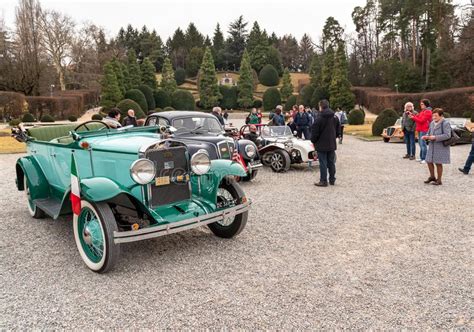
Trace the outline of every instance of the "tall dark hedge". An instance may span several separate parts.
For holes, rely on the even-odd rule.
[[[384,109],[378,116],[372,126],[372,135],[375,136],[380,136],[382,133],[384,128],[394,125],[395,123],[399,117],[398,113],[395,110],[391,109]]]
[[[31,113],[25,113],[22,117],[22,122],[34,122],[36,121],[34,117]]]
[[[186,75],[186,71],[182,68],[177,68],[174,74],[175,79],[178,86],[179,86],[185,83]]]
[[[269,87],[277,86],[279,83],[279,76],[277,70],[271,65],[265,65],[262,69],[259,74],[259,79],[260,83],[266,86],[271,86]]]
[[[365,121],[365,114],[362,110],[358,109],[352,109],[354,110],[350,111],[347,117],[348,117],[348,123],[351,125],[363,125]]]
[[[121,115],[122,119],[127,116],[128,109],[132,109],[136,112],[135,113],[136,118],[141,119],[146,117],[145,113],[143,111],[139,105],[139,104],[134,101],[130,99],[124,99],[118,103],[116,107],[120,110]]]
[[[286,111],[287,112],[291,110],[293,106],[297,104],[297,96],[295,95],[293,95],[289,97],[284,106],[284,111]]]
[[[268,111],[273,111],[277,105],[281,104],[281,96],[280,92],[277,88],[273,87],[266,90],[263,96],[263,107],[265,111],[270,112]]]
[[[154,110],[156,107],[155,102],[153,94],[153,89],[152,89],[147,85],[140,85],[138,88],[144,95],[146,99],[148,107],[148,108],[143,111]]]
[[[162,108],[163,109],[166,107],[171,106],[171,96],[166,93],[163,89],[158,89],[153,92],[155,102],[155,106],[158,108]]]
[[[191,110],[191,111],[195,110],[195,102],[192,93],[186,90],[181,90],[179,89],[175,91],[171,97],[171,105],[174,109],[179,110]]]
[[[148,104],[145,96],[143,92],[136,88],[127,91],[124,96],[125,99],[129,99],[134,101],[139,105],[142,110],[148,110]]]
[[[232,86],[221,85],[219,88],[222,98],[220,102],[220,107],[224,109],[234,109],[238,107],[238,90],[236,86]]]
[[[316,105],[312,105],[312,97],[315,90],[313,86],[309,84],[303,87],[300,92],[300,101],[303,105],[312,107]]]

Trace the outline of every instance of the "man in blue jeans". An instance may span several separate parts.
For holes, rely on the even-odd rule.
[[[472,146],[469,155],[463,168],[459,168],[459,171],[466,175],[469,174],[472,165],[474,161],[474,126],[472,129],[471,127],[472,137]]]
[[[320,181],[314,184],[319,187],[328,187],[328,169],[329,171],[329,185],[335,185],[335,177],[336,169],[335,162],[337,145],[336,140],[340,135],[340,123],[334,112],[329,107],[329,102],[326,100],[321,100],[319,103],[320,114],[315,120],[312,126],[311,137],[311,142],[313,143],[318,155],[320,172]]]

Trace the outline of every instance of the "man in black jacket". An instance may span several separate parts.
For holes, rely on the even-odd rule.
[[[319,103],[320,114],[315,120],[312,127],[311,141],[314,145],[318,155],[320,171],[320,181],[314,185],[321,187],[325,187],[328,186],[328,169],[329,171],[329,184],[334,185],[336,180],[335,175],[336,171],[335,160],[335,150],[337,149],[336,138],[340,136],[340,123],[334,112],[329,107],[329,102],[326,100],[321,100]]]

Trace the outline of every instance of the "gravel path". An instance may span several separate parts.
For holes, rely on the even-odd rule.
[[[316,170],[294,169],[285,174],[275,174],[265,168],[252,183],[243,186],[254,202],[246,229],[235,239],[225,240],[215,237],[205,228],[123,246],[121,259],[114,272],[104,275],[93,274],[83,264],[74,243],[70,218],[34,220],[29,217],[24,197],[14,186],[14,162],[20,155],[0,155],[0,210],[1,299],[0,329],[31,329],[186,328],[303,329],[364,328],[385,329],[390,328],[443,329],[461,327],[474,329],[474,269],[473,258],[474,242],[473,175],[465,176],[457,171],[467,156],[470,146],[459,146],[452,149],[453,164],[447,167],[443,186],[424,185],[422,181],[427,177],[426,166],[400,159],[405,150],[402,144],[367,143],[348,136],[338,151],[337,186],[317,189],[313,184],[319,174]]]

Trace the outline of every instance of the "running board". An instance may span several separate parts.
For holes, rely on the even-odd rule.
[[[41,199],[37,199],[33,200],[34,204],[48,215],[54,219],[55,219],[59,216],[62,205],[60,200],[59,199],[51,198],[45,198]]]

